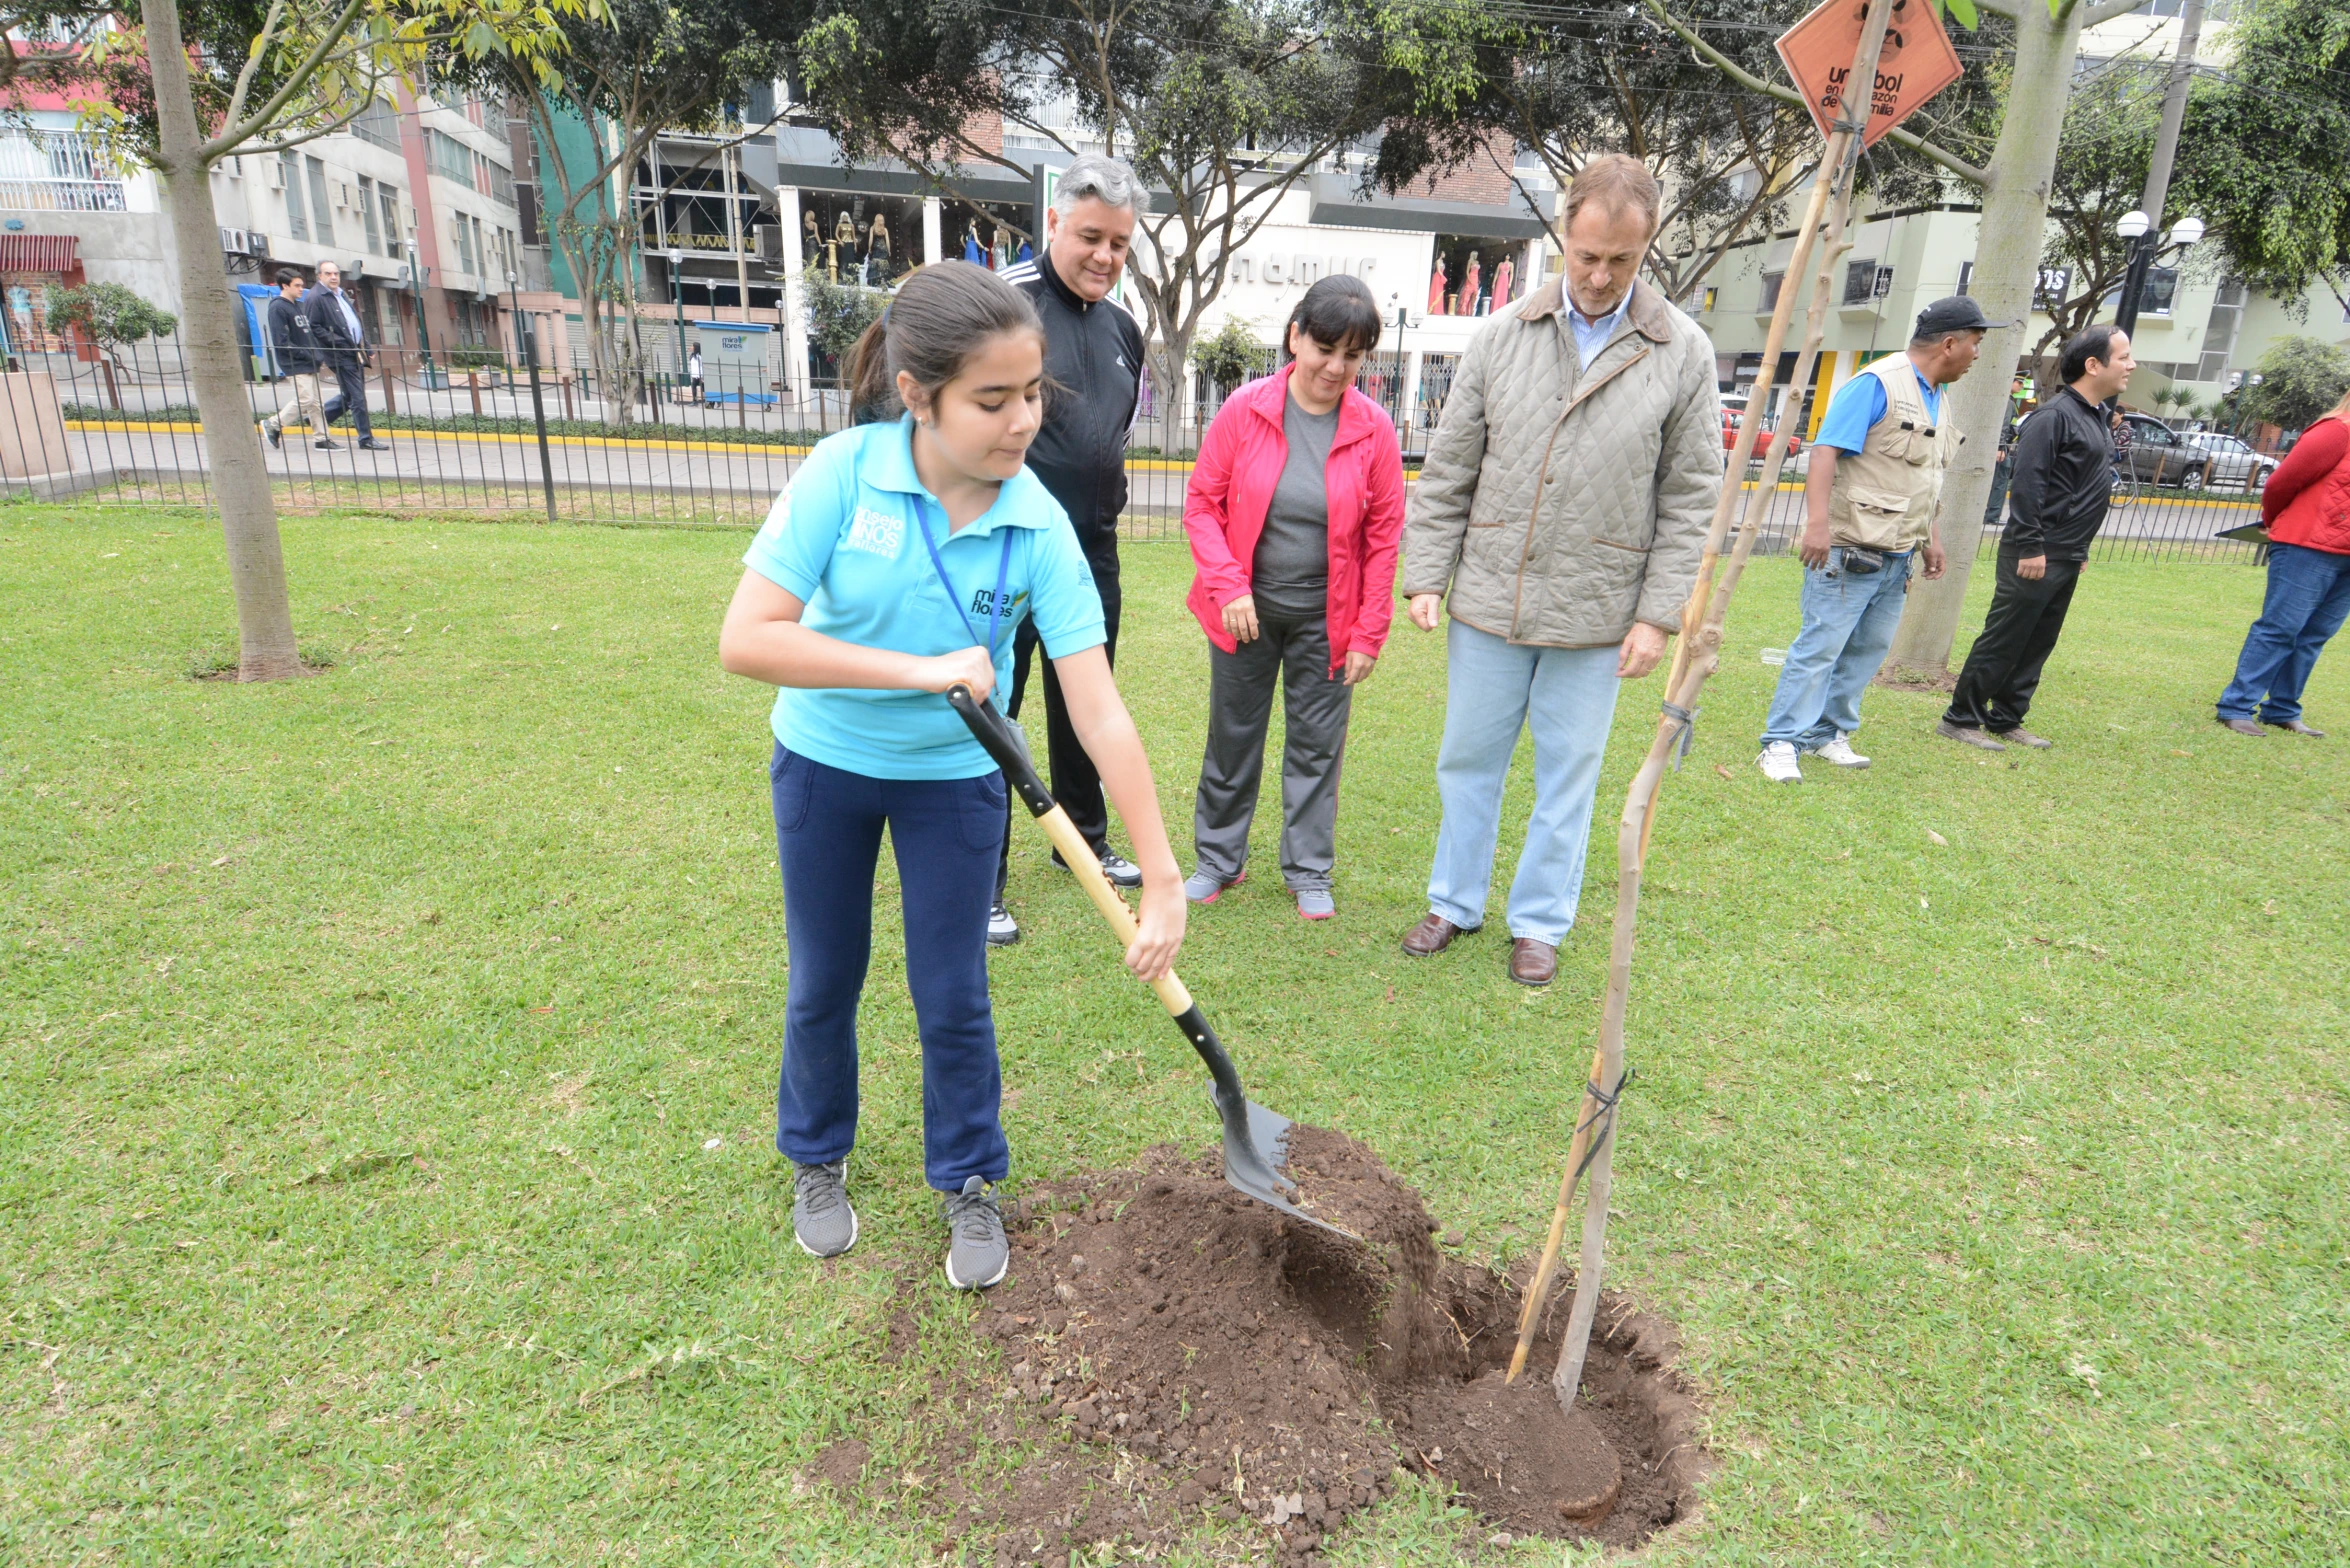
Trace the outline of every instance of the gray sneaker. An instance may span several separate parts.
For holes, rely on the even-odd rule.
[[[827,1164],[795,1164],[795,1197],[793,1220],[795,1241],[805,1251],[821,1259],[847,1253],[858,1237],[858,1222],[845,1190],[847,1158]]]
[[[945,1205],[950,1244],[945,1264],[946,1279],[957,1289],[982,1289],[1001,1282],[1008,1270],[1009,1248],[997,1202],[981,1177],[969,1177],[961,1192],[947,1195]]]

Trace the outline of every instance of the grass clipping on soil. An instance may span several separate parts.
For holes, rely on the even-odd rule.
[[[1335,1132],[1298,1127],[1289,1165],[1316,1211],[1364,1235],[1362,1246],[1294,1222],[1227,1189],[1212,1157],[1187,1164],[1171,1148],[1149,1151],[1138,1170],[1087,1175],[1036,1189],[1012,1222],[1013,1270],[979,1305],[974,1328],[1000,1345],[1003,1370],[968,1400],[990,1444],[1041,1442],[1041,1454],[1011,1475],[949,1480],[938,1513],[968,1562],[1056,1562],[1093,1542],[1171,1543],[1207,1513],[1263,1527],[1280,1562],[1316,1563],[1326,1534],[1394,1489],[1399,1466],[1451,1483],[1491,1527],[1629,1547],[1692,1511],[1705,1463],[1696,1441],[1696,1408],[1671,1369],[1672,1339],[1658,1320],[1606,1303],[1578,1409],[1563,1413],[1547,1381],[1566,1311],[1560,1290],[1526,1377],[1503,1384],[1521,1292],[1512,1280],[1443,1258],[1421,1199],[1363,1146]]]

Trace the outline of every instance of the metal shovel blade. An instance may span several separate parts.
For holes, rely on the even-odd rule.
[[[1225,1181],[1237,1191],[1297,1219],[1359,1243],[1361,1236],[1301,1210],[1290,1197],[1299,1189],[1281,1172],[1287,1163],[1291,1120],[1247,1098],[1229,1058],[1196,1005],[1175,1020],[1209,1067],[1213,1081],[1211,1095],[1223,1126],[1222,1152]]]

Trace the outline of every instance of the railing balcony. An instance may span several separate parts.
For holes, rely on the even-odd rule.
[[[97,138],[84,132],[25,129],[0,132],[0,210],[104,212],[127,210],[125,183]]]
[[[96,179],[31,179],[0,177],[0,210],[23,211],[127,212],[125,183],[120,180]]]

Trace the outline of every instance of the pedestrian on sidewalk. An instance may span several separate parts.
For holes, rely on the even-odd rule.
[[[2235,733],[2260,739],[2270,727],[2318,740],[2325,735],[2302,720],[2301,694],[2321,652],[2350,613],[2350,393],[2309,427],[2270,477],[2260,499],[2270,541],[2264,609],[2249,631],[2233,679],[2217,702],[2217,721]]]
[[[1659,663],[1694,581],[1724,470],[1714,348],[1704,332],[1636,273],[1658,226],[1660,187],[1638,159],[1610,154],[1586,163],[1565,196],[1565,273],[1488,318],[1469,343],[1432,438],[1405,529],[1402,577],[1414,625],[1431,632],[1449,609],[1447,711],[1436,776],[1443,813],[1429,886],[1429,914],[1402,940],[1406,954],[1431,957],[1483,922],[1505,783],[1521,729],[1533,730],[1535,803],[1508,900],[1512,980],[1547,985],[1578,907],[1595,789],[1621,681],[1644,677]]]
[[[2059,374],[2065,385],[2022,426],[2015,448],[2009,524],[2000,541],[1994,597],[1935,733],[1981,750],[2002,751],[2010,744],[2045,750],[2054,743],[2022,727],[2045,666],[2058,641],[2088,552],[2110,505],[2113,452],[2106,402],[2120,398],[2135,367],[2129,337],[2112,323],[2086,327],[2063,346]]]
[[[1141,185],[1129,165],[1101,154],[1076,157],[1061,175],[1046,217],[1045,250],[1028,264],[998,267],[998,275],[1025,295],[1037,309],[1046,335],[1049,394],[1044,426],[1029,451],[1028,465],[1066,512],[1101,598],[1106,628],[1104,655],[1114,665],[1122,606],[1116,529],[1127,498],[1126,443],[1138,412],[1144,345],[1142,329],[1126,306],[1112,296],[1128,263]],[[1138,867],[1111,849],[1102,781],[1074,723],[1054,664],[1042,668],[1051,789],[1113,883],[1129,889],[1142,883]],[[1033,623],[1019,631],[1007,713],[1018,718],[1038,638]],[[989,929],[990,944],[1009,945],[1021,934],[1005,903],[1010,842],[1008,832]]]
[[[321,450],[340,450],[339,444],[330,439],[320,385],[322,358],[310,317],[303,300],[304,276],[289,267],[277,272],[278,296],[269,302],[267,329],[281,383],[290,387],[292,394],[290,411],[296,420],[307,421],[314,429],[314,446]],[[281,403],[279,410],[261,421],[261,428],[272,449],[281,447],[283,426],[290,407]]]
[[[778,1094],[778,1149],[795,1163],[794,1239],[820,1258],[848,1251],[859,1231],[845,1183],[858,1120],[857,1012],[870,958],[875,865],[885,827],[897,859],[909,986],[922,1042],[925,1180],[945,1196],[950,1286],[981,1289],[1003,1278],[1009,1254],[992,1186],[1008,1174],[999,1062],[987,984],[987,916],[1008,804],[1005,778],[942,695],[959,682],[986,701],[1010,674],[1013,626],[1031,618],[1060,673],[1070,713],[1130,827],[1145,871],[1138,933],[1125,961],[1145,981],[1169,974],[1187,912],[1144,749],[1110,675],[1100,602],[1063,511],[1022,462],[1042,420],[1045,346],[1034,308],[995,275],[951,261],[915,274],[858,343],[849,366],[862,403],[903,402],[903,416],[838,432],[817,444],[755,537],[719,640],[724,668],[775,685],[771,791],[784,893],[789,980]]]
[[[1184,886],[1192,902],[1210,902],[1244,876],[1276,678],[1284,697],[1282,870],[1301,917],[1331,918],[1338,785],[1353,688],[1372,673],[1388,634],[1404,508],[1400,446],[1388,415],[1353,383],[1383,327],[1377,301],[1361,279],[1339,273],[1311,285],[1285,328],[1285,367],[1229,396],[1204,437],[1186,492],[1185,526],[1197,572],[1187,601],[1210,641],[1209,725],[1195,803],[1195,870]]]
[[[350,296],[342,288],[338,264],[326,261],[318,266],[318,285],[305,296],[304,303],[313,321],[325,370],[335,378],[339,391],[326,403],[326,417],[330,426],[347,412],[353,417],[360,449],[389,450],[389,444],[378,439],[372,432],[364,371],[374,363],[374,345],[368,341],[364,325]]]
[[[698,345],[691,349],[687,366],[692,395],[691,401],[698,405],[706,402],[703,361]]]
[[[1860,699],[1883,663],[1903,612],[1914,565],[1936,580],[1946,569],[1937,523],[1944,476],[1963,439],[1946,416],[1946,389],[1974,366],[1989,322],[1974,299],[1958,295],[1933,302],[1918,315],[1907,351],[1872,362],[1835,391],[1815,436],[1805,487],[1806,523],[1796,545],[1805,569],[1801,598],[1802,627],[1790,647],[1761,738],[1760,769],[1773,782],[1801,782],[1800,755],[1815,755],[1837,767],[1859,770],[1870,763],[1849,744],[1860,725]]]

